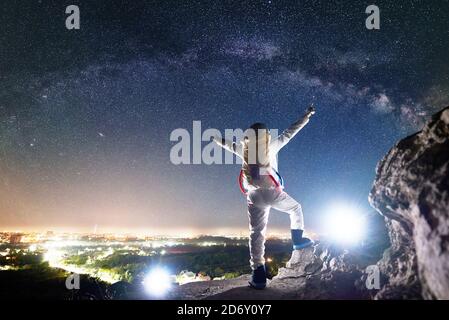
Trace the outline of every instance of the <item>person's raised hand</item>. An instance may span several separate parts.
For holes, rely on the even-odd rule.
[[[316,110],[313,104],[311,104],[307,110],[306,113],[307,116],[310,117],[315,114]]]

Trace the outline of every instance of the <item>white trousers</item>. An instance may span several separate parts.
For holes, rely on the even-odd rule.
[[[271,208],[289,214],[291,229],[304,229],[303,214],[302,209],[300,204],[281,189],[258,189],[249,192],[247,196],[250,236],[249,244],[250,254],[250,265],[253,270],[259,266],[265,264],[264,253],[265,255],[265,239],[269,214]]]

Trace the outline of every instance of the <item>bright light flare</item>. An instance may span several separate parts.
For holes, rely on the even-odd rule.
[[[172,284],[172,278],[168,271],[162,268],[158,267],[153,269],[146,275],[144,279],[143,284],[147,293],[154,296],[162,296],[171,288]]]
[[[365,232],[365,220],[361,212],[355,206],[341,204],[337,204],[330,207],[326,218],[326,234],[334,241],[344,244],[353,244],[357,243],[363,239]]]

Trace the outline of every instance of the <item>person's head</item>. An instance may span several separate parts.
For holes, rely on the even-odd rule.
[[[267,126],[263,123],[258,122],[253,124],[247,129],[246,134],[247,132],[246,137],[249,138],[252,136],[255,136],[257,140],[258,138],[259,140],[259,135],[262,134],[269,135],[269,130]]]
[[[262,166],[269,166],[269,146],[271,139],[270,132],[267,126],[263,123],[253,123],[245,132],[245,137],[243,142],[244,160],[245,163],[250,165],[255,164]]]

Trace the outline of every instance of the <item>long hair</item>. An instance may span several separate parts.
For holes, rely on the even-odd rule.
[[[248,183],[252,183],[254,179],[258,179],[258,173],[265,168],[270,168],[270,152],[269,148],[271,140],[271,135],[267,129],[253,129],[251,134],[246,135],[242,142],[243,146],[243,160],[242,169],[245,177]],[[255,175],[255,170],[258,170]]]

